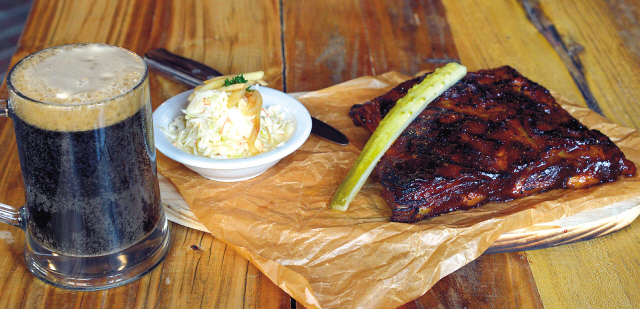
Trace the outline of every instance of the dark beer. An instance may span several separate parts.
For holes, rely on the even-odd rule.
[[[25,229],[24,259],[27,267],[36,277],[55,286],[77,290],[98,290],[126,284],[148,273],[163,260],[169,248],[170,232],[161,202],[157,174],[148,73],[143,58],[123,48],[97,43],[87,43],[53,47],[27,56],[12,68],[7,79],[9,94],[7,113],[13,120],[25,188],[26,202],[20,213],[20,226]]]
[[[126,50],[102,44],[79,44],[50,49],[28,57],[16,66],[10,74],[10,86],[14,94],[10,101],[26,194],[27,229],[29,242],[57,254],[73,256],[99,256],[121,251],[139,242],[154,231],[160,220],[164,220],[157,179],[150,101],[146,68],[140,57]]]
[[[46,130],[29,124],[17,117],[13,117],[21,162],[30,162],[21,166],[26,188],[26,209],[30,218],[28,226],[29,231],[42,246],[54,252],[82,256],[108,254],[128,247],[141,239],[156,227],[160,214],[160,203],[154,151],[150,132],[146,130],[147,114],[142,110],[130,117],[110,126],[87,131],[65,132]]]

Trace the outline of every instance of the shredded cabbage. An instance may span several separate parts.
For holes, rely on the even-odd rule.
[[[228,104],[230,92],[215,90],[196,91],[195,95],[186,109],[181,111],[185,114],[175,118],[169,125],[167,130],[163,130],[174,146],[184,151],[195,155],[219,159],[226,158],[241,158],[253,155],[249,145],[249,139],[255,125],[256,115],[245,115],[248,99],[245,97],[241,98],[236,106],[229,108]],[[285,119],[285,115],[280,105],[273,105],[267,108],[262,107],[260,113],[260,130],[255,141],[255,147],[262,153],[273,149],[281,145],[291,137],[294,128],[293,121]]]

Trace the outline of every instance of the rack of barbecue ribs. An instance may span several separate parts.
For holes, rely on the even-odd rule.
[[[376,171],[383,188],[383,196],[392,210],[392,222],[414,222],[457,210],[473,208],[488,202],[505,201],[556,188],[584,188],[613,180],[622,175],[629,176],[634,175],[636,167],[608,137],[596,130],[589,130],[560,106],[545,88],[519,74],[514,68],[505,67],[468,73],[465,77],[430,104],[404,131],[376,165]],[[402,98],[412,86],[424,80],[423,76],[402,83],[387,93],[367,103],[352,106],[350,115],[355,124],[373,132],[398,99]]]

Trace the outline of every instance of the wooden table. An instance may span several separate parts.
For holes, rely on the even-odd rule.
[[[243,0],[230,1],[200,0],[95,0],[35,0],[12,64],[32,52],[56,45],[79,42],[102,42],[122,46],[141,54],[150,48],[164,47],[176,53],[199,60],[224,72],[264,70],[272,87],[290,92],[316,90],[358,77],[393,71],[411,74],[457,60],[473,70],[509,64],[528,77],[576,102],[586,104],[616,123],[637,129],[640,124],[640,2],[614,0],[568,1],[502,0],[343,1]],[[636,222],[624,230],[593,240],[543,250],[485,255],[442,280],[420,298],[405,304],[403,308],[443,307],[500,308],[640,308],[640,222]],[[292,308],[301,307],[242,257],[208,234],[172,224],[172,247],[165,261],[149,275],[133,283],[110,290],[94,292],[73,292],[52,287],[37,280],[26,270],[22,257],[24,235],[18,228],[0,225],[0,308],[39,307],[66,308],[125,307]],[[0,119],[0,202],[21,206],[25,199],[12,123],[7,119]],[[151,73],[152,98],[155,106],[187,88]],[[2,96],[6,97],[6,87],[3,83]]]

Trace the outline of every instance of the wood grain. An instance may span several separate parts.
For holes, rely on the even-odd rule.
[[[418,299],[403,306],[403,308],[542,308],[543,306],[537,291],[536,284],[532,278],[526,254],[522,252],[513,252],[515,253],[483,255],[457,271],[444,278],[424,295]]]
[[[616,27],[617,33],[622,41],[624,42],[624,48],[633,55],[636,63],[640,63],[640,2],[636,0],[606,0],[610,14],[616,17],[613,21]]]
[[[631,226],[619,232],[595,240],[548,249],[526,252],[539,293],[546,307],[558,308],[578,307],[582,308],[623,307],[637,303],[636,280],[640,275],[637,253],[639,249],[637,240],[640,231],[636,220]],[[449,15],[453,34],[463,62],[469,66],[490,67],[506,62],[517,64],[516,68],[532,79],[558,92],[576,102],[585,102],[560,58],[549,51],[552,47],[523,16],[524,12],[521,6],[491,1],[445,1],[447,10],[459,13]],[[567,45],[579,44],[585,48],[579,55],[588,84],[598,101],[606,117],[620,124],[637,127],[638,115],[635,91],[637,91],[636,57],[631,55],[617,33],[626,29],[615,29],[618,13],[614,15],[603,1],[582,2],[564,1],[542,1],[542,9],[556,27]],[[489,31],[474,31],[473,27]],[[514,18],[501,18],[501,16],[514,16]]]
[[[403,2],[399,1],[363,2],[351,1],[327,1],[328,5],[321,5],[317,2],[301,2],[284,2],[283,12],[284,26],[303,24],[305,18],[297,12],[308,11],[314,12],[314,23],[307,27],[299,27],[286,31],[284,39],[285,49],[287,91],[292,92],[314,90],[364,75],[374,75],[389,71],[396,71],[408,74],[414,74],[421,70],[432,69],[437,65],[451,61],[460,61],[449,26],[449,19],[460,14],[447,12],[440,1]],[[495,276],[500,278],[499,282],[506,282],[512,277],[530,277],[530,271],[526,264],[521,267],[511,267],[508,271],[496,272]],[[450,284],[451,282],[444,281],[438,283],[433,289],[441,288],[456,294],[464,294],[471,287]],[[478,289],[476,294],[492,295],[498,287],[492,284],[476,284],[472,286]],[[526,23],[518,29],[511,29],[515,35],[521,28],[530,29],[531,25]],[[514,258],[518,253],[500,254],[505,259]],[[457,22],[467,25],[468,21],[462,18]],[[481,3],[487,11],[491,9],[488,5]],[[485,68],[490,66],[485,64],[474,68]],[[317,76],[328,76],[319,80]],[[476,36],[477,29],[470,36]],[[507,268],[513,264],[503,264]],[[540,303],[538,298],[533,304]],[[548,48],[545,52],[554,52]],[[351,60],[351,66],[346,65]]]
[[[636,116],[640,111],[640,65],[637,54],[627,47],[632,43],[625,39],[619,34],[625,31],[638,34],[637,26],[630,25],[623,29],[625,25],[617,21],[626,18],[638,18],[630,11],[625,11],[624,7],[616,8],[615,4],[602,0],[584,2],[578,1],[541,1],[542,8],[551,21],[562,35],[567,45],[580,45],[582,50],[578,56],[584,68],[585,76],[589,87],[598,101],[605,117],[628,127],[640,128],[640,120]]]
[[[501,252],[528,250],[534,250],[563,245],[592,239],[613,233],[630,225],[640,214],[640,198],[633,198],[628,200],[595,209],[581,212],[572,216],[562,218],[548,223],[538,224],[525,228],[512,231],[502,235],[484,252],[487,254]]]
[[[599,208],[581,212],[572,216],[566,217],[550,222],[539,224],[509,232],[502,235],[484,252],[488,254],[541,249],[600,237],[617,231],[630,225],[640,214],[640,197],[638,197]],[[169,220],[184,226],[205,232],[210,232],[192,212],[190,206],[182,197],[176,186],[167,178],[160,174],[159,179],[162,196],[162,202]]]
[[[544,308],[536,288],[536,283],[532,277],[525,252],[515,252],[499,254],[483,255],[455,272],[442,279],[420,298],[398,307],[398,309],[449,308]],[[305,308],[298,303],[296,308]]]
[[[541,301],[524,251],[506,254],[486,254],[440,281],[422,297],[401,307],[404,308],[444,307],[507,308],[531,308],[540,307]],[[552,222],[508,233],[500,237],[486,252],[490,253],[511,251],[515,248],[540,248],[564,244],[605,235],[625,227],[635,219],[640,211],[639,198],[588,211]],[[182,198],[173,184],[167,178],[160,176],[163,203],[171,220],[195,229],[206,230],[191,211],[187,203]]]
[[[380,74],[391,70],[412,74],[452,60],[460,61],[472,70],[510,64],[528,77],[574,101],[584,103],[582,95],[565,65],[554,49],[529,20],[518,0],[483,1],[471,0],[295,1],[291,0],[227,1],[185,0],[95,0],[35,0],[13,63],[31,53],[50,46],[79,42],[104,42],[125,47],[141,54],[150,48],[164,47],[171,51],[200,61],[226,73],[264,69],[272,87],[290,92],[316,90],[360,76]],[[636,221],[626,229],[606,237],[551,249],[484,256],[445,278],[422,297],[403,306],[405,308],[444,307],[553,308],[582,307],[639,307],[640,297],[635,289],[639,284],[640,224]],[[22,259],[23,235],[19,228],[0,226],[0,308],[37,307],[81,308],[88,307],[221,307],[291,308],[291,299],[245,260],[210,235],[173,224],[172,246],[165,262],[148,276],[125,286],[98,292],[75,292],[58,289],[42,283],[29,274]],[[608,118],[626,126],[637,127],[640,123],[640,110],[638,102],[640,15],[640,3],[636,0],[554,1],[540,0],[540,7],[567,46],[581,46],[585,49],[578,54],[588,85]],[[24,191],[11,121],[0,118],[0,202],[16,206],[24,203]],[[150,77],[154,106],[187,88],[152,73]],[[1,96],[6,97],[6,88],[3,84]]]
[[[16,228],[3,226],[1,231],[0,252],[11,253],[0,255],[2,287],[0,302],[1,308],[35,307],[69,308],[97,308],[111,303],[123,308],[159,307],[165,308],[194,307],[221,308],[255,307],[270,308],[290,308],[290,298],[246,260],[210,235],[175,224],[171,224],[172,242],[170,251],[165,261],[150,274],[132,283],[109,290],[90,292],[69,291],[53,287],[38,280],[29,273],[24,264],[22,253],[24,238],[23,232]]]
[[[329,1],[283,1],[284,46],[286,70],[287,92],[313,91],[366,75],[376,75],[391,71],[396,71],[411,75],[423,70],[431,70],[451,61],[458,61],[457,53],[454,46],[441,2],[436,0],[407,1],[395,0],[373,1],[348,1],[333,0]],[[299,12],[313,12],[313,22],[307,22],[308,16]],[[304,27],[295,26],[304,24]]]
[[[79,42],[103,42],[124,47],[141,54],[152,47],[163,46],[224,70],[246,71],[265,67],[272,86],[279,88],[281,62],[279,38],[280,34],[277,1],[235,1],[231,2],[191,1],[83,1],[79,0],[41,1],[35,0],[22,37],[12,62],[16,62],[26,55],[50,46]],[[4,288],[0,293],[0,308],[30,307],[83,308],[103,307],[107,305],[137,308],[146,307],[207,307],[228,308],[247,307],[270,308],[290,308],[292,299],[250,264],[223,243],[208,234],[172,224],[172,245],[166,260],[152,273],[133,283],[113,289],[95,292],[81,292],[67,291],[44,284],[31,275],[24,265],[22,254],[24,235],[19,229],[0,225],[0,253],[0,277]],[[24,191],[12,124],[4,117],[0,121],[0,145],[4,146],[0,158],[0,201],[12,205],[23,205]],[[186,88],[155,75],[152,71],[150,78],[152,86],[152,101],[155,106]],[[228,21],[243,15],[249,6],[256,9],[249,12],[254,23],[251,27],[227,27]],[[1,91],[6,98],[6,84]]]
[[[636,220],[627,228],[616,233],[589,241],[542,250],[528,252],[527,256],[531,262],[531,267],[539,292],[544,303],[551,308],[565,307],[569,305],[579,308],[637,308],[640,301],[640,295],[636,289],[640,284],[640,239],[638,231],[640,227],[640,222]]]
[[[586,80],[582,64],[577,54],[583,50],[582,46],[575,44],[568,45],[563,41],[554,25],[547,17],[544,13],[538,0],[521,0],[521,3],[530,21],[536,28],[546,39],[551,45],[562,60],[573,79],[576,85],[580,91],[588,107],[597,113],[602,115],[602,111]]]
[[[588,82],[606,117],[617,123],[638,128],[640,124],[638,94],[638,83],[640,79],[640,60],[638,56],[637,41],[633,41],[640,32],[637,21],[640,3],[636,1],[593,1],[583,2],[561,1],[541,1],[542,8],[561,34],[566,43],[581,45],[584,49],[579,55]],[[628,227],[614,234],[582,243],[573,244],[549,249],[528,252],[533,274],[545,305],[552,307],[572,306],[584,308],[637,308],[640,297],[637,291],[640,275],[640,225],[637,220]],[[585,289],[593,292],[585,293]]]
[[[584,104],[584,100],[564,64],[553,48],[529,21],[524,10],[517,1],[472,1],[453,0],[444,1],[448,19],[451,26],[452,34],[462,62],[470,71],[506,65],[511,65],[525,76],[543,86],[562,94],[570,101]]]
[[[153,6],[157,10],[154,15],[155,19],[144,19],[148,22],[154,21],[150,27],[151,39],[150,47],[163,47],[176,54],[202,62],[225,74],[233,74],[261,70],[265,72],[265,79],[273,89],[283,89],[282,71],[283,61],[281,45],[280,9],[279,0],[270,0],[252,1],[248,0],[223,2],[219,1],[193,0],[186,1],[172,0],[160,0]],[[144,53],[147,49],[136,52]]]

